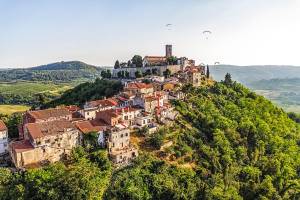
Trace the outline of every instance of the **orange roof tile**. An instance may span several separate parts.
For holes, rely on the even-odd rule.
[[[5,124],[1,119],[0,122],[0,131],[4,131],[8,129],[7,128]]]
[[[135,82],[137,83],[129,83],[126,88],[131,89],[140,89],[149,88],[153,88],[153,85],[151,84],[141,83]]]
[[[33,139],[40,138],[41,138],[48,135],[55,135],[64,133],[66,130],[67,129],[76,129],[75,125],[70,122],[71,121],[63,120],[56,120],[58,121],[53,121],[38,123],[30,123],[26,124],[27,129],[29,133]]]
[[[16,152],[17,153],[23,152],[31,150],[35,149],[34,148],[29,141],[30,140],[23,140],[19,141],[15,141],[11,143],[12,150]]]
[[[50,109],[41,110],[33,111],[28,111],[27,113],[33,117],[33,118],[38,119],[47,119],[53,117],[60,117],[72,114],[65,108],[52,108]]]
[[[109,99],[99,100],[92,101],[88,102],[88,105],[92,107],[98,107],[96,106],[105,107],[114,106],[118,105],[116,101],[114,100],[116,99],[110,98]]]
[[[82,122],[78,122],[77,121],[76,126],[81,132],[86,133],[93,132],[97,132],[103,129],[99,126],[94,126],[90,123],[92,122],[86,121],[80,121]]]

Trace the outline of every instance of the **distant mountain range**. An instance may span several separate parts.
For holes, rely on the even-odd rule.
[[[225,65],[215,65],[217,66],[212,66],[210,67],[210,71],[212,75],[215,80],[223,80],[226,73],[230,73],[233,79],[244,84],[248,86],[251,82],[257,81],[265,79],[265,80],[274,79],[296,78],[300,78],[300,67],[294,66],[287,66],[281,65],[283,66],[272,65],[264,66],[266,65],[249,66],[245,66]]]
[[[223,80],[226,73],[230,73],[233,79],[245,85],[259,94],[260,94],[271,100],[281,107],[287,111],[291,111],[300,113],[300,67],[294,66],[244,66],[222,65],[216,66],[210,66],[210,71],[214,79],[219,80]]]

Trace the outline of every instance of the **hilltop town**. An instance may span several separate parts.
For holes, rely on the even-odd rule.
[[[172,100],[182,100],[185,98],[184,94],[181,90],[182,86],[186,84],[197,87],[206,83],[209,76],[209,70],[205,66],[195,65],[195,61],[184,57],[176,58],[172,53],[172,45],[166,45],[166,56],[145,56],[142,62],[142,66],[131,65],[122,67],[118,66],[113,69],[112,78],[120,79],[124,86],[123,91],[113,97],[95,100],[87,102],[81,107],[71,105],[41,110],[31,110],[23,114],[22,122],[19,126],[19,138],[11,140],[8,137],[8,130],[4,123],[0,121],[1,140],[0,143],[0,153],[3,155],[9,155],[10,160],[16,168],[37,167],[65,159],[71,154],[73,148],[84,144],[85,135],[93,133],[97,135],[97,146],[107,149],[111,161],[117,166],[123,166],[128,164],[139,155],[139,150],[137,146],[131,143],[131,133],[138,130],[143,130],[150,134],[155,134],[159,127],[165,124],[171,123],[176,118],[177,113],[171,103]],[[139,78],[139,73],[143,74],[147,77]]]

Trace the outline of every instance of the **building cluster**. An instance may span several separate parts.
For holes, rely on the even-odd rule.
[[[142,74],[163,76],[166,71],[169,70],[172,74],[180,72],[182,72],[189,66],[195,66],[195,61],[191,59],[189,59],[185,57],[180,57],[178,58],[172,55],[172,45],[166,45],[165,48],[165,56],[145,56],[143,59],[142,63],[142,67],[137,67],[134,65],[120,67],[122,68],[113,69],[112,74],[113,77],[118,78],[118,73],[119,75],[121,71],[124,74],[128,74],[129,78],[136,78],[136,73],[139,72]]]
[[[0,153],[9,152],[12,161],[17,168],[22,168],[55,162],[69,157],[73,148],[83,144],[84,135],[92,132],[98,135],[98,145],[107,148],[111,160],[117,165],[126,165],[133,159],[138,156],[138,149],[132,144],[130,136],[133,130],[147,130],[149,134],[154,133],[160,124],[164,124],[169,120],[173,121],[176,116],[176,112],[170,103],[171,100],[184,98],[184,94],[181,90],[181,86],[187,83],[196,86],[200,86],[202,81],[205,76],[204,68],[200,66],[195,66],[193,61],[186,59],[180,59],[186,64],[179,63],[180,67],[179,70],[172,71],[172,76],[168,77],[156,75],[149,76],[147,81],[134,80],[125,82],[123,91],[113,97],[86,102],[82,108],[75,106],[64,106],[50,109],[30,111],[24,113],[22,122],[19,127],[19,139],[8,142],[7,129],[4,123],[0,120]],[[156,68],[157,65],[166,66],[165,58],[172,55],[172,46],[166,45],[166,57],[147,57],[144,61],[146,66]]]

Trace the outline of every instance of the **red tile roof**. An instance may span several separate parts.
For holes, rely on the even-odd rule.
[[[76,126],[80,131],[84,133],[97,132],[101,130],[104,130],[99,126],[94,126],[90,123],[92,122],[86,121],[80,121],[82,122],[78,122],[77,121]]]
[[[96,106],[105,107],[109,107],[118,105],[115,99],[111,98],[107,99],[101,100],[97,100],[88,102],[88,106],[93,107],[98,107]]]
[[[68,105],[70,106],[65,106],[66,109],[71,112],[75,112],[80,110],[80,108],[78,106],[74,105]]]
[[[128,83],[127,87],[125,88],[132,89],[140,89],[149,88],[153,88],[153,85],[151,84],[141,83],[135,82],[137,83]]]
[[[32,111],[31,111],[26,112],[34,118],[37,119],[47,119],[53,117],[62,117],[67,115],[71,115],[71,113],[65,108],[53,108],[51,109],[42,110]]]
[[[53,121],[38,123],[30,123],[26,124],[26,126],[28,130],[29,133],[33,139],[40,138],[41,138],[48,135],[56,135],[64,133],[66,130],[67,129],[76,129],[75,125],[70,122],[71,121],[63,120],[56,120],[58,121]]]
[[[17,153],[23,152],[31,150],[35,149],[34,148],[29,141],[30,140],[23,140],[19,141],[15,141],[11,143],[12,150],[16,152]]]
[[[5,124],[1,119],[0,122],[0,131],[6,131],[7,129],[6,125]]]

